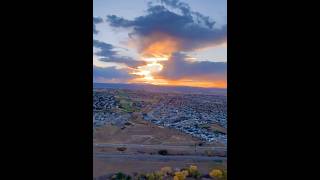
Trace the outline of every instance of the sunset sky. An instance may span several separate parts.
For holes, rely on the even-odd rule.
[[[227,4],[226,0],[109,0],[93,0],[93,81],[103,83],[146,83],[158,85],[176,85],[202,87],[212,87],[227,88]]]

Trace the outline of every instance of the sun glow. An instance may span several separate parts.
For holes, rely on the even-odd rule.
[[[180,49],[180,41],[176,38],[172,37],[169,35],[159,32],[155,32],[149,36],[144,38],[139,46],[143,47],[140,53],[144,58],[148,58],[152,57],[159,58],[164,58],[168,59],[169,56]]]
[[[153,73],[157,73],[161,71],[163,69],[163,65],[157,62],[152,62],[150,63],[142,66],[138,66],[131,74],[135,75],[142,76],[141,78],[136,78],[135,81],[142,83],[153,83],[154,79]]]
[[[140,76],[132,80],[132,82],[143,83],[157,84],[162,84],[164,83],[158,80],[159,79],[154,78],[154,75],[158,73],[163,69],[163,64],[162,66],[161,62],[166,61],[168,61],[172,53],[177,50],[178,46],[177,43],[173,39],[168,36],[162,37],[165,35],[156,33],[150,38],[156,38],[160,41],[156,41],[146,46],[141,52],[141,59],[147,63],[146,65],[138,66],[131,74],[135,75]]]
[[[142,58],[143,61],[155,63],[163,61],[167,61],[169,57],[164,56],[162,57],[148,57]]]
[[[196,87],[215,88],[227,88],[227,86],[226,82],[222,81],[214,81],[216,82],[208,81],[196,81],[188,79],[172,80],[165,79],[161,78],[156,78],[152,76],[152,78],[148,79],[148,76],[144,76],[146,77],[133,79],[128,83],[143,83],[156,85],[175,86],[185,86]]]
[[[161,72],[164,67],[163,62],[169,61],[174,52],[178,52],[181,48],[181,41],[178,39],[162,33],[154,33],[148,37],[144,37],[141,41],[131,41],[132,45],[140,48],[140,59],[146,62],[146,64],[133,68],[130,74],[135,75],[135,78],[131,79],[128,83],[144,83],[156,85],[179,86],[209,87],[218,87],[225,88],[227,83],[223,81],[219,82],[193,80],[186,77],[185,79],[172,80],[164,78],[159,76],[159,72]],[[188,55],[187,60],[190,61],[196,61],[197,59]]]

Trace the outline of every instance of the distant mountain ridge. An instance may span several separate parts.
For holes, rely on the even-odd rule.
[[[139,90],[143,90],[151,92],[162,92],[166,93],[170,92],[175,93],[181,93],[200,94],[209,94],[222,95],[226,95],[227,93],[227,89],[221,88],[202,88],[198,87],[180,86],[163,86],[147,84],[131,84],[111,83],[93,83],[93,88],[96,89],[107,89],[105,88],[114,89],[124,89]]]

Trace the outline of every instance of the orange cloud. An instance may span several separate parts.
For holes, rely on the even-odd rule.
[[[227,88],[227,83],[225,80],[209,81],[203,81],[187,79],[172,80],[168,79],[161,79],[155,78],[151,79],[141,78],[134,78],[134,79],[127,81],[130,83],[143,83],[157,85],[176,86],[188,86],[195,87],[214,88]]]
[[[132,47],[134,47],[138,49],[138,51],[142,57],[143,58],[148,58],[153,57],[164,58],[168,59],[172,53],[179,51],[181,48],[181,41],[177,38],[175,38],[165,33],[159,32],[153,32],[153,33],[147,36],[141,37],[132,37],[132,39],[127,43]]]
[[[157,85],[180,86],[207,87],[226,88],[227,86],[226,79],[223,74],[221,77],[220,74],[212,76],[211,74],[207,75],[200,75],[199,69],[201,69],[203,65],[207,72],[208,66],[204,63],[196,63],[188,62],[193,58],[186,56],[182,58],[185,58],[179,61],[173,57],[174,52],[179,52],[182,48],[182,41],[177,38],[171,36],[167,34],[160,32],[155,32],[145,37],[140,37],[137,39],[131,39],[130,44],[136,47],[141,56],[141,60],[146,62],[146,64],[130,69],[132,70],[130,74],[136,77],[130,80],[129,79],[129,83],[145,83]],[[197,65],[197,71],[195,75],[192,74],[192,66]],[[186,70],[187,75],[180,72]],[[177,77],[180,74],[184,75],[177,78]],[[170,74],[175,75],[170,78]],[[183,68],[179,68],[180,65]]]

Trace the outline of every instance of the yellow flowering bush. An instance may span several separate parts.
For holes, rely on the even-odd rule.
[[[193,165],[190,165],[188,169],[187,168],[188,174],[188,176],[190,176],[197,179],[200,178],[201,175],[199,171],[198,170],[197,166]]]
[[[180,172],[185,176],[183,177],[187,177],[189,174],[190,173],[186,170],[184,170]]]
[[[221,170],[217,169],[214,169],[209,173],[210,177],[215,178],[222,178],[223,176],[223,172]]]
[[[198,171],[197,166],[193,165],[190,165],[189,170],[190,173],[193,173],[197,171],[197,169]]]
[[[146,174],[146,176],[147,180],[162,180],[163,179],[163,175],[162,172],[156,171],[158,172],[150,173]]]
[[[184,172],[182,172],[178,171],[180,172],[175,172],[174,180],[185,180],[186,176],[186,173]]]

